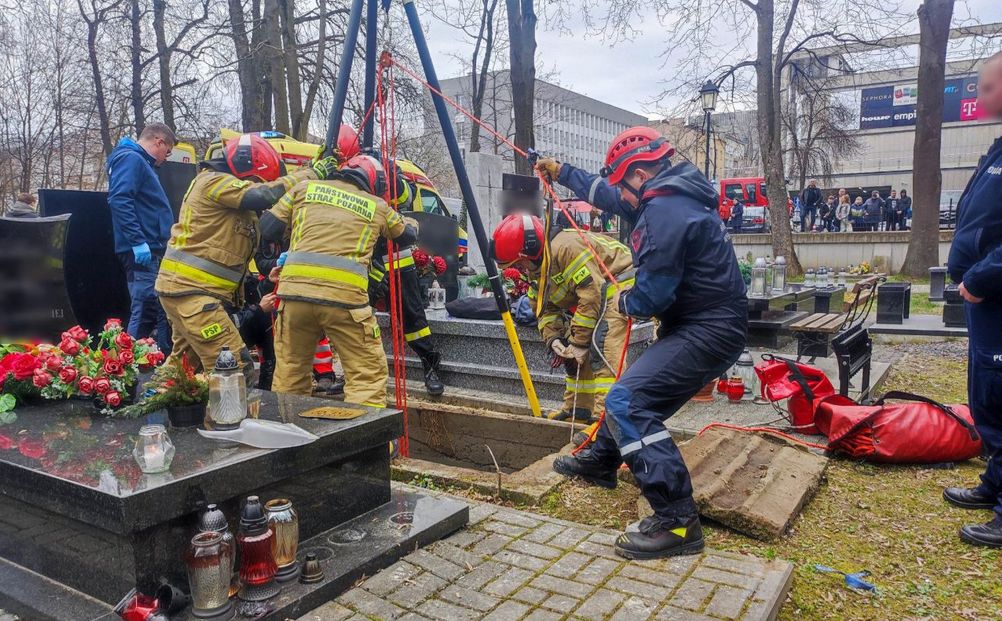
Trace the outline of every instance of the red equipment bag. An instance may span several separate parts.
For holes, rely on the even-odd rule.
[[[844,453],[852,457],[876,462],[893,463],[937,463],[968,460],[982,453],[981,439],[974,426],[972,417],[966,405],[944,405],[926,397],[892,390],[871,405],[849,405],[840,399],[823,399],[817,404],[816,423],[829,439],[829,450]],[[885,403],[889,399],[909,401],[907,403]]]
[[[801,433],[812,435],[821,434],[815,423],[815,401],[836,394],[835,389],[823,371],[815,367],[764,353],[763,361],[755,366],[755,371],[760,380],[762,397],[772,402],[788,399],[787,408],[791,425],[794,430]]]

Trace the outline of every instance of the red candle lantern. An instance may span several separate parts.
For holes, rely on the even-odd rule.
[[[744,382],[740,376],[731,376],[728,381],[727,386],[727,397],[732,402],[740,402],[744,394]]]
[[[264,509],[257,496],[249,496],[240,518],[240,531],[237,537],[240,554],[239,575],[242,585],[239,595],[241,599],[249,601],[260,601],[268,599],[278,594],[281,588],[275,580],[277,566],[273,553],[273,545],[274,533],[269,529]]]

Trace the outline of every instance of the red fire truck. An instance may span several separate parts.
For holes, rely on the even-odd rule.
[[[726,178],[719,181],[720,185],[719,192],[720,197],[719,212],[721,217],[725,222],[730,220],[731,210],[736,200],[740,200],[744,207],[742,222],[742,233],[767,232],[770,228],[768,209],[768,199],[764,177],[746,177],[744,178]],[[788,209],[792,214],[792,202],[788,200]]]

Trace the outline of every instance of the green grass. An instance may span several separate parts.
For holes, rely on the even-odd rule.
[[[930,301],[927,293],[913,293],[910,298],[910,315],[942,315],[943,309],[943,303]]]

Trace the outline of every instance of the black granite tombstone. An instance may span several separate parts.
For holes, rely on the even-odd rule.
[[[909,317],[910,307],[911,283],[905,282],[885,282],[878,287],[877,296],[877,323],[900,324]]]
[[[39,218],[0,218],[0,341],[49,339],[73,325],[76,321],[64,284],[65,270],[64,250],[70,216],[65,215]]]
[[[41,189],[39,193],[40,211],[45,216],[70,214],[65,249],[65,283],[70,302],[78,322],[93,334],[101,330],[107,318],[114,317],[128,320],[130,300],[123,270],[114,252],[114,240],[110,213],[105,192]]]
[[[418,245],[435,256],[440,256],[446,261],[447,269],[445,273],[437,278],[440,285],[446,289],[447,300],[454,300],[458,295],[458,282],[457,278],[459,263],[458,247],[459,229],[457,221],[450,217],[438,214],[423,212],[407,212],[403,215],[414,218],[419,223],[419,238]]]

